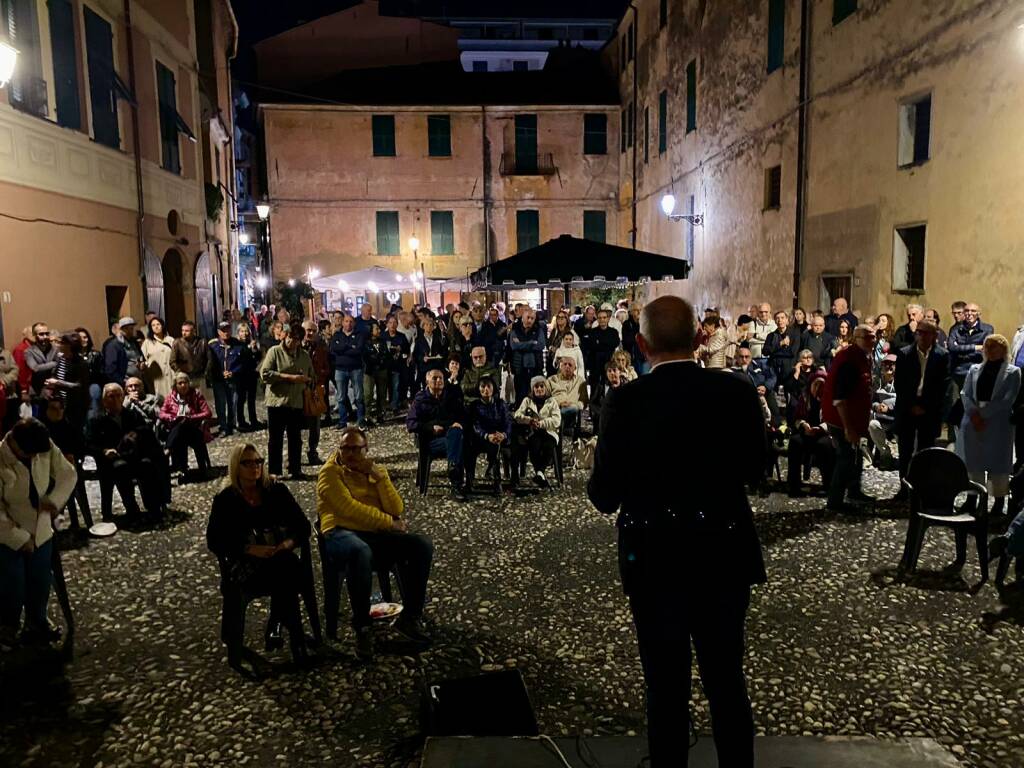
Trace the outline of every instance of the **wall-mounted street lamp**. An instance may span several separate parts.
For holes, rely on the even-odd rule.
[[[669,220],[674,221],[686,221],[695,226],[702,226],[704,217],[700,214],[691,215],[689,214],[678,214],[674,213],[676,200],[673,194],[667,193],[661,199],[660,203],[662,211]]]
[[[0,42],[0,87],[4,87],[12,78],[16,67],[18,52],[15,48],[4,42]]]
[[[255,204],[256,210],[260,220],[265,221],[269,217],[270,211],[270,204],[263,202]]]

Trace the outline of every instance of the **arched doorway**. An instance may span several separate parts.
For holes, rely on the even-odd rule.
[[[155,255],[147,246],[145,250],[144,268],[146,284],[145,308],[161,317],[165,317],[165,287],[163,271],[160,260]]]
[[[212,339],[216,334],[217,313],[215,285],[208,252],[203,252],[197,257],[195,269],[194,282],[196,323],[203,338]]]
[[[162,264],[165,304],[165,312],[163,316],[172,334],[180,328],[185,319],[185,309],[182,276],[183,278],[183,271],[181,254],[176,249],[170,249],[165,253]]]

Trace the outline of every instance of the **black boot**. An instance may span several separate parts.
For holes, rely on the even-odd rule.
[[[451,484],[451,490],[450,494],[453,499],[460,502],[465,502],[467,498],[462,486],[462,467],[454,463],[449,463],[448,468],[448,477]]]

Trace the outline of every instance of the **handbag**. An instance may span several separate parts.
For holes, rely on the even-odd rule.
[[[305,387],[303,394],[303,405],[304,415],[308,418],[320,418],[327,410],[326,399],[323,386],[319,385]]]

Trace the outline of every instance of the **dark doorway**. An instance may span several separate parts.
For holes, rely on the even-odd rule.
[[[170,249],[165,253],[162,263],[162,269],[164,288],[165,312],[163,316],[169,329],[180,331],[180,327],[186,318],[183,288],[183,270],[181,253],[174,249]]]
[[[832,304],[837,298],[845,298],[850,306],[854,305],[852,300],[853,274],[839,275],[832,275],[822,275],[819,294],[820,301],[819,308],[828,314]]]
[[[98,330],[102,330],[102,336],[98,335],[94,340],[97,345],[110,334],[110,326],[117,322],[119,318],[126,315],[128,310],[127,303],[127,296],[128,290],[127,286],[107,285],[105,289],[106,314],[107,318],[107,327]]]

